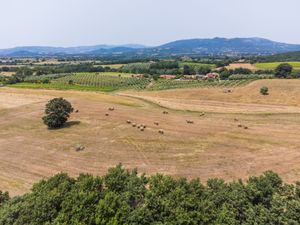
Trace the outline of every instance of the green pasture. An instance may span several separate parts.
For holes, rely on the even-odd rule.
[[[268,69],[272,70],[276,69],[276,67],[282,63],[288,63],[293,66],[294,69],[300,70],[300,62],[272,62],[268,63],[256,63],[255,66],[259,69],[263,69],[267,70]]]

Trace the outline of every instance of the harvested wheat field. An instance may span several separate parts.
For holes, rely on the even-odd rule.
[[[0,76],[4,76],[9,77],[15,75],[15,72],[0,72]]]
[[[233,70],[241,68],[248,69],[252,71],[255,71],[259,69],[254,65],[249,63],[233,63],[228,66],[226,66],[227,69],[231,69]]]
[[[300,180],[300,80],[263,80],[251,83],[247,86],[234,89],[231,93],[225,93],[222,88],[173,90],[154,92],[133,92],[106,94],[86,92],[39,90],[0,88],[0,190],[7,190],[13,195],[25,193],[34,182],[62,171],[75,176],[81,173],[103,174],[111,167],[120,162],[127,168],[137,167],[140,172],[161,173],[192,178],[198,177],[204,181],[211,177],[219,177],[230,180],[261,174],[264,170],[272,170],[278,173],[288,182]],[[73,113],[67,126],[58,130],[48,130],[41,121],[45,104],[50,99],[57,96],[67,98],[79,112]],[[270,96],[261,96],[258,89],[263,85],[268,85]],[[136,127],[143,123],[146,127],[142,132]],[[76,151],[76,146],[84,146],[84,151]],[[114,111],[108,111],[111,106]]]

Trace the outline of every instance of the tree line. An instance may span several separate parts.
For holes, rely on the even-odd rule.
[[[245,182],[240,180],[227,183],[220,179],[209,179],[205,185],[197,179],[189,180],[182,178],[176,179],[172,177],[159,174],[147,177],[143,174],[139,175],[136,169],[128,171],[119,165],[108,170],[107,174],[102,177],[83,174],[76,178],[69,177],[67,174],[61,173],[34,185],[30,193],[10,199],[7,193],[0,192],[0,225],[7,225],[29,225],[52,224],[85,224],[89,225],[106,224],[114,225],[121,224],[145,225],[150,224],[186,225],[211,224],[243,224],[247,225],[254,224],[264,225],[269,224],[300,224],[300,181],[293,184],[285,184],[276,173],[269,171],[260,176],[250,178]]]
[[[300,78],[300,72],[293,70],[293,67],[287,63],[282,63],[274,70],[259,70],[255,71],[245,68],[228,69],[224,66],[232,61],[226,60],[220,60],[202,61],[208,63],[208,64],[202,64],[196,61],[192,61],[191,65],[185,64],[181,61],[173,60],[162,60],[162,61],[134,63],[127,64],[118,69],[107,66],[94,65],[93,63],[82,63],[73,65],[71,64],[65,64],[53,66],[45,66],[31,67],[27,66],[21,67],[4,67],[0,68],[0,72],[15,72],[15,75],[10,77],[1,77],[0,82],[6,84],[12,84],[20,82],[24,82],[26,77],[33,76],[39,76],[51,74],[56,74],[84,72],[115,72],[126,73],[143,74],[147,77],[157,79],[160,75],[165,74],[176,75],[178,79],[184,75],[197,75],[195,74],[205,75],[210,72],[215,71],[209,63],[214,62],[220,64],[217,66],[222,66],[217,71],[220,75],[220,79],[224,80],[228,79],[232,75],[251,75],[249,74],[264,75],[273,74],[279,78]]]

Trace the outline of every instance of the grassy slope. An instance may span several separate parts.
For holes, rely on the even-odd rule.
[[[272,62],[270,63],[256,63],[255,66],[260,69],[274,69],[280,64],[284,62]],[[300,69],[300,62],[285,62],[283,63],[288,63],[292,65],[294,68],[295,69]]]
[[[21,88],[40,89],[45,89],[64,90],[68,90],[87,91],[95,91],[108,92],[117,90],[111,87],[100,87],[86,86],[72,85],[68,85],[56,83],[47,84],[39,83],[41,84],[31,83],[19,83],[11,85],[8,87]]]
[[[216,67],[214,64],[206,64],[202,63],[190,62],[179,62],[179,66],[182,67],[185,65],[187,65],[193,67],[208,67],[212,68],[212,69]]]

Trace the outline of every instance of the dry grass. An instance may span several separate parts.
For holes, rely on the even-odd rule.
[[[123,66],[127,64],[109,64],[107,65],[102,65],[102,67],[108,67],[116,69],[119,69]]]
[[[62,171],[75,175],[82,173],[104,174],[108,168],[121,162],[128,168],[138,167],[139,171],[151,174],[159,172],[176,176],[199,177],[204,180],[210,177],[220,177],[229,180],[256,175],[270,169],[279,173],[288,183],[300,179],[300,117],[298,112],[300,91],[298,81],[269,80],[255,82],[245,87],[226,94],[220,89],[197,89],[130,93],[130,95],[145,98],[154,98],[149,101],[129,97],[86,92],[31,90],[0,88],[0,190],[8,190],[14,195],[23,193],[29,189],[34,182]],[[45,102],[56,96],[61,96],[70,100],[79,113],[73,113],[68,127],[58,130],[47,130],[41,121]],[[199,99],[203,107],[211,107],[208,101],[214,101],[222,106],[216,112],[211,111],[200,117],[200,113],[185,111]],[[270,95],[263,99],[256,91],[263,84],[269,85]],[[169,105],[168,114],[163,114],[164,109],[152,103],[157,98]],[[263,112],[247,112],[248,105],[257,105],[264,109]],[[143,132],[127,123],[127,119],[136,124],[144,124],[148,127]],[[109,107],[114,107],[115,111],[109,111],[110,117],[105,116]],[[230,108],[239,109],[242,113],[231,113]],[[76,146],[85,146],[84,151],[76,151]],[[238,127],[239,123],[248,127],[248,130]],[[182,103],[187,104],[180,106],[178,111],[175,106]],[[164,130],[164,135],[158,134],[160,129]],[[187,120],[193,121],[195,124],[187,124]],[[227,102],[223,107],[221,102]]]
[[[0,76],[5,76],[9,77],[15,75],[15,72],[0,72]]]
[[[240,68],[249,69],[253,71],[259,70],[258,69],[255,65],[248,63],[233,63],[226,67],[228,69],[232,69],[232,70]]]
[[[198,104],[202,107],[212,107],[212,110],[207,110],[210,111],[214,110],[217,112],[228,111],[232,113],[234,108],[240,109],[239,112],[250,112],[261,111],[261,108],[265,108],[264,112],[281,112],[279,113],[289,112],[293,113],[298,112],[298,108],[300,105],[300,80],[283,80],[275,79],[273,80],[259,80],[251,83],[244,87],[233,88],[231,93],[224,93],[223,88],[206,88],[188,89],[170,90],[150,92],[138,92],[140,93],[131,92],[125,93],[127,94],[149,99],[162,103],[163,107],[165,102],[176,102],[179,104],[186,104],[186,108],[176,107],[176,104],[173,106],[177,109],[184,109],[191,110],[187,105],[193,106]],[[266,85],[269,89],[270,95],[266,96],[260,95],[260,88]]]

